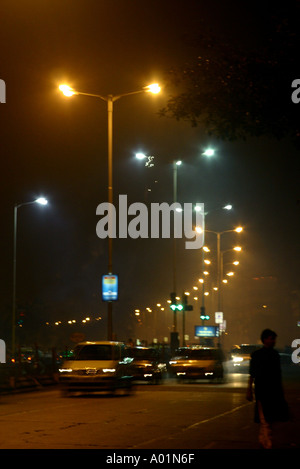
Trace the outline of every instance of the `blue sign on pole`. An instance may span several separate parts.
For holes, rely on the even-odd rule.
[[[114,301],[118,300],[118,276],[116,275],[107,274],[102,276],[102,300],[105,301]]]
[[[219,335],[219,327],[217,326],[195,326],[195,336],[198,337],[218,337]]]

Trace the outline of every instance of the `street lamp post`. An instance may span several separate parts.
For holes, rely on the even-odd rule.
[[[69,97],[75,95],[82,95],[91,97],[95,97],[107,102],[108,133],[108,208],[108,274],[112,274],[113,269],[112,264],[113,247],[112,242],[112,232],[113,228],[112,219],[113,189],[113,103],[123,97],[146,92],[150,92],[156,94],[160,92],[160,88],[158,84],[152,84],[145,87],[141,90],[115,95],[104,96],[96,94],[81,92],[75,90],[67,85],[60,85],[59,88],[65,96]],[[112,310],[112,301],[107,301],[107,332],[108,340],[113,340]]]
[[[242,227],[239,227],[233,230],[227,230],[222,232],[218,232],[207,230],[204,231],[215,234],[217,237],[217,278],[218,298],[218,310],[220,313],[221,305],[221,236],[226,233],[232,232],[236,232],[239,233],[242,231]]]
[[[175,236],[173,236],[173,290],[175,297],[177,293],[177,259],[176,261],[177,255],[177,245]],[[182,160],[173,160],[172,164],[173,168],[173,204],[177,203],[177,195],[178,167],[182,164]],[[177,312],[174,308],[173,315],[173,331],[171,332],[177,333]],[[150,157],[142,153],[136,153],[136,157],[141,160],[146,159],[149,161]]]
[[[47,201],[45,198],[41,197],[33,201],[14,205],[14,217],[13,252],[13,288],[12,311],[12,357],[14,357],[15,351],[15,344],[16,338],[15,338],[16,306],[16,276],[17,254],[17,225],[18,209],[23,206],[32,204],[37,203],[41,205],[46,205]]]
[[[177,292],[177,245],[175,236],[173,236],[173,291],[176,296]],[[177,191],[178,171],[178,166],[180,166],[182,162],[179,160],[175,161],[174,159],[173,164],[173,204],[177,203]],[[175,308],[173,315],[173,332],[177,333],[177,312]]]

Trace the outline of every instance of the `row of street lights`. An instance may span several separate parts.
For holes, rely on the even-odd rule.
[[[175,204],[177,201],[178,172],[178,168],[182,165],[182,160],[173,160],[172,166],[173,168],[173,203]],[[173,292],[176,297],[177,289],[177,241],[174,235],[173,240]],[[154,166],[153,161],[154,157],[145,154],[140,152],[136,154],[136,158],[140,160],[146,160],[145,166],[149,167]],[[201,154],[206,157],[211,157],[215,155],[215,150],[212,148],[206,148]],[[178,311],[174,310],[173,315],[173,332],[177,334],[177,312]],[[224,208],[228,210],[232,209],[231,205],[226,205]]]
[[[223,302],[222,297],[223,293],[222,284],[228,282],[228,280],[224,278],[224,270],[223,257],[225,253],[230,252],[241,252],[242,248],[239,246],[234,246],[233,248],[221,251],[217,257],[217,263],[216,261],[218,277],[217,280],[219,285],[212,287],[213,281],[211,286],[212,290],[219,296],[217,298],[218,306],[217,312],[221,312],[223,306]],[[205,299],[209,294],[209,289],[205,288],[206,280],[204,280],[209,274],[208,270],[203,270],[202,275],[203,273],[204,278],[199,278],[198,280],[202,287],[202,292],[202,309],[205,305]],[[232,232],[242,233],[242,227],[237,227],[237,228],[218,233],[219,232],[212,232],[215,234],[221,239],[222,234]],[[161,312],[165,311],[164,302],[158,302],[154,308],[148,307],[145,309],[151,314],[157,306]],[[183,327],[182,328],[183,332],[182,336],[182,346],[185,346],[184,329],[185,331],[184,320],[185,322],[184,313],[182,310]],[[135,309],[135,316],[139,319],[143,311],[142,309]],[[202,246],[203,254],[210,252],[210,249],[206,246]],[[230,271],[225,274],[230,277],[234,275],[234,272]],[[239,265],[239,261],[233,261],[231,264],[236,266]],[[211,265],[212,263],[206,259],[203,264]],[[182,299],[180,296],[176,296],[176,300],[180,303]],[[188,290],[183,293],[189,297],[190,293]],[[192,290],[198,290],[199,287],[194,285]],[[192,299],[201,301],[201,299],[198,295],[197,297]],[[165,302],[170,305],[172,300],[169,299]],[[221,279],[219,283],[219,273]],[[210,233],[212,231],[206,230]],[[221,243],[216,243],[219,245]]]

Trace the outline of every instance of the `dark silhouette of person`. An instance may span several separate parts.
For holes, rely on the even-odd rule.
[[[250,374],[246,398],[251,402],[253,399],[253,382],[255,389],[255,406],[254,421],[260,424],[259,437],[259,442],[263,448],[272,449],[272,423],[280,421],[287,421],[289,418],[288,406],[285,400],[282,382],[280,359],[279,353],[274,348],[276,342],[277,334],[273,331],[269,329],[265,329],[261,335],[261,339],[263,347],[253,352],[251,356],[249,372]]]

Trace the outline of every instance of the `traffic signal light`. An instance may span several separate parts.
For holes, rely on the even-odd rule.
[[[19,318],[17,322],[17,324],[19,327],[23,327],[24,320],[25,316],[25,312],[23,311],[22,310],[19,314]]]
[[[209,320],[210,318],[210,316],[205,313],[205,307],[203,306],[201,307],[200,308],[200,319],[204,321],[205,320]]]

